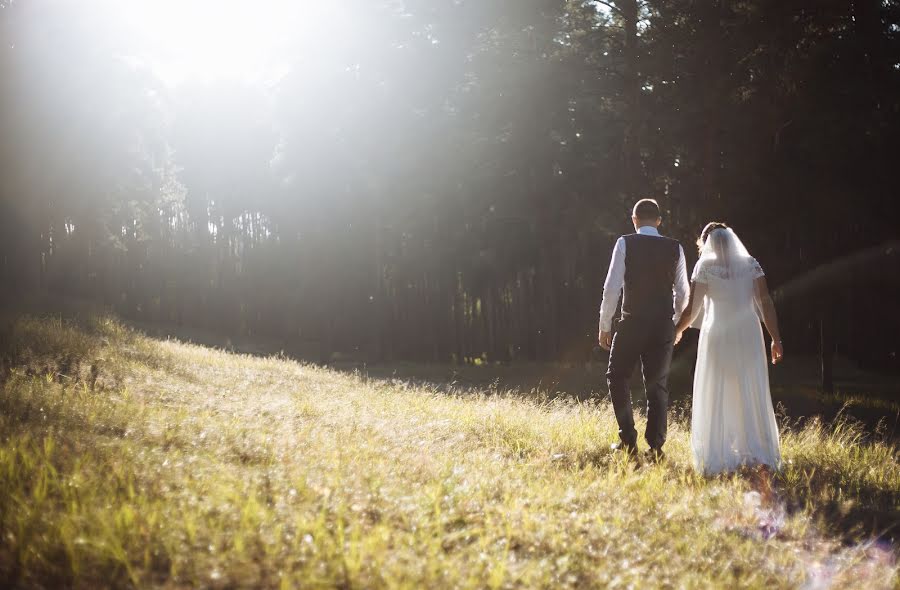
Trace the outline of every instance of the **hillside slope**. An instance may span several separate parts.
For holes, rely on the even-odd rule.
[[[541,402],[538,394],[453,395],[385,380],[370,380],[278,358],[239,356],[178,342],[151,340],[105,317],[81,325],[23,317],[4,331],[0,427],[0,576],[16,587],[410,587],[728,587],[893,588],[898,582],[896,539],[900,497],[900,465],[895,447],[867,439],[849,422],[827,429],[815,423],[783,434],[786,468],[771,488],[750,474],[705,479],[689,468],[689,426],[672,424],[666,463],[638,466],[607,454],[616,432],[612,410],[607,403]]]

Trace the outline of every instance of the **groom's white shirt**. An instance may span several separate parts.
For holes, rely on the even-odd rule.
[[[615,244],[610,265],[604,286],[604,293],[600,311],[600,331],[605,332],[611,332],[612,322],[624,284],[626,252],[626,242],[624,237],[620,237]],[[690,288],[686,268],[686,263],[683,249],[679,244],[679,258],[676,266],[675,281],[673,286],[674,308],[675,314],[673,318],[677,321],[688,304]],[[637,234],[660,237],[658,229],[648,226],[638,228]]]

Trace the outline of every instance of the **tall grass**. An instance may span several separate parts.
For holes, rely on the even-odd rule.
[[[24,317],[10,328],[2,353],[7,365],[0,402],[0,577],[14,587],[454,587],[477,588],[540,587],[893,587],[899,582],[895,547],[883,541],[897,535],[900,465],[895,447],[863,437],[862,429],[847,421],[828,426],[815,422],[783,433],[785,470],[774,479],[774,497],[741,474],[704,479],[689,467],[689,428],[679,420],[672,426],[664,464],[637,464],[609,455],[608,446],[615,438],[615,420],[607,402],[580,403],[507,393],[459,394],[387,380],[370,380],[280,359],[232,355],[182,343],[151,341],[105,317],[80,325]]]

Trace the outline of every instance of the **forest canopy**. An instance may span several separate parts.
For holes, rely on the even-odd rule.
[[[896,165],[900,132],[900,2],[892,0],[813,1],[351,0],[344,2],[265,2],[0,0],[0,282],[18,296],[38,289],[102,302],[129,318],[280,339],[304,354],[326,360],[335,352],[373,360],[584,360],[591,352],[606,265],[616,237],[629,231],[629,209],[637,198],[654,197],[664,209],[663,232],[682,241],[692,264],[696,236],[708,220],[729,221],[761,263],[776,292],[786,345],[793,351],[839,353],[870,367],[899,370],[896,335],[900,332]]]

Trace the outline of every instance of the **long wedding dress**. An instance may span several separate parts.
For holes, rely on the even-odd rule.
[[[749,254],[731,229],[720,229],[711,234],[692,275],[692,280],[706,286],[693,391],[692,422],[692,448],[695,467],[706,474],[730,471],[744,465],[764,464],[777,469],[780,465],[779,436],[770,393],[766,353],[758,309],[759,303],[754,281],[764,274],[759,264]]]

